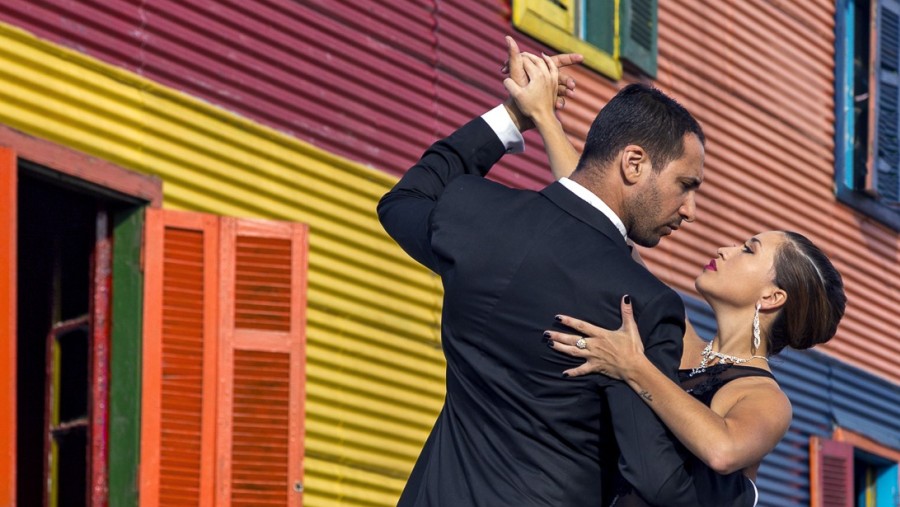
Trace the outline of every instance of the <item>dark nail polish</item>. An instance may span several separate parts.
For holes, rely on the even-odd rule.
[[[554,346],[554,342],[552,340],[548,340],[550,341],[547,341],[547,345],[549,348],[553,348]]]
[[[625,295],[624,298],[625,305],[626,304],[631,304],[631,299],[629,295]]]
[[[561,321],[562,319],[563,318],[559,315],[557,315],[553,318],[557,321]]]
[[[570,375],[566,373],[562,373],[562,377],[564,378],[568,378],[569,376]]]
[[[544,337],[546,338],[550,338],[551,336],[550,332],[549,331],[545,331],[543,334]]]

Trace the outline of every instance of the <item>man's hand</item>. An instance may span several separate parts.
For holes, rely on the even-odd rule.
[[[508,50],[508,58],[501,70],[504,74],[509,73],[509,78],[522,88],[528,84],[528,77],[525,70],[522,56],[516,42],[509,36],[505,36]],[[563,72],[559,72],[557,90],[556,109],[563,109],[566,97],[573,96],[576,85],[575,80]],[[504,105],[519,130],[524,131],[534,127],[533,121],[519,110],[512,98],[508,97]],[[556,67],[561,68],[583,62],[583,55],[572,53],[570,54],[562,54],[551,57]]]

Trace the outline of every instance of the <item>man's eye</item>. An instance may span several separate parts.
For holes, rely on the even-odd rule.
[[[742,249],[743,252],[752,254],[754,252],[746,245],[744,245]]]

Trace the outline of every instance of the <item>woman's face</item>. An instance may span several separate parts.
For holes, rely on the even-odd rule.
[[[775,255],[786,238],[780,231],[769,231],[753,236],[742,244],[717,249],[717,256],[708,263],[695,281],[695,285],[699,292],[710,302],[714,300],[728,303],[734,306],[753,306],[763,297],[776,288],[774,284],[775,273],[774,268]]]

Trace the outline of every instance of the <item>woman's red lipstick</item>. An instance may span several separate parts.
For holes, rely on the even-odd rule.
[[[712,259],[704,268],[704,269],[713,271],[717,271],[717,269],[715,259]]]

